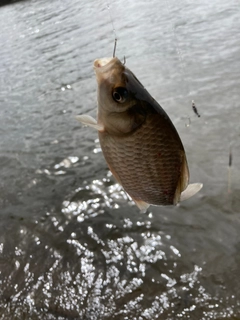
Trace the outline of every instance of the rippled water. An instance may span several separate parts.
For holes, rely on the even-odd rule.
[[[191,180],[203,182],[204,187],[198,195],[177,207],[151,207],[146,214],[141,214],[110,175],[102,155],[95,131],[81,126],[73,116],[82,113],[96,114],[96,85],[92,68],[93,59],[111,55],[114,37],[106,1],[62,1],[30,0],[0,7],[0,166],[0,319],[220,319],[240,319],[240,254],[240,184],[240,43],[239,39],[240,21],[239,2],[222,0],[194,2],[189,0],[143,1],[112,1],[111,13],[119,41],[117,51],[119,58],[126,56],[128,66],[169,114],[179,132],[185,147],[191,172]],[[229,147],[232,146],[233,161],[230,184],[228,181]],[[201,117],[196,117],[191,108],[191,99],[195,102]]]

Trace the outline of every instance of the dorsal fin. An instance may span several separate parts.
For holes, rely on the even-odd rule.
[[[181,151],[182,155],[181,175],[179,178],[178,184],[175,192],[173,204],[175,204],[175,205],[180,201],[181,193],[188,187],[189,177],[189,171],[186,156],[184,151]]]

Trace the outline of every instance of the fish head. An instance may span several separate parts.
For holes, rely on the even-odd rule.
[[[129,107],[130,97],[127,87],[127,78],[125,74],[125,67],[118,58],[114,57],[115,58],[106,58],[98,59],[94,61],[94,68],[98,85],[98,103],[100,108],[110,112],[123,112]]]
[[[98,87],[98,120],[109,132],[116,133],[128,133],[132,130],[134,130],[142,123],[143,123],[146,117],[146,105],[149,105],[155,101],[131,71],[116,57],[112,58],[105,58],[94,60],[94,66]]]

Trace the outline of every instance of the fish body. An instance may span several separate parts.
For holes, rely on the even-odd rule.
[[[132,72],[117,58],[105,58],[96,60],[94,64],[98,86],[98,114],[97,121],[90,116],[82,115],[77,117],[81,122],[97,129],[103,154],[111,172],[116,179],[135,202],[142,211],[146,210],[149,205],[173,205],[191,196],[201,189],[202,184],[195,184],[189,185],[189,172],[185,152],[180,138],[168,115],[143,86]]]

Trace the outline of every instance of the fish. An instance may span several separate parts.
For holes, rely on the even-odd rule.
[[[98,103],[97,120],[89,115],[81,115],[75,116],[81,123],[97,130],[102,151],[108,166],[114,177],[143,213],[151,205],[159,206],[168,205],[174,205],[195,195],[203,187],[201,183],[189,184],[189,171],[185,151],[178,133],[166,112],[148,92],[131,70],[126,67],[116,56],[109,58],[102,58],[94,61],[94,67],[97,83],[97,99]]]

